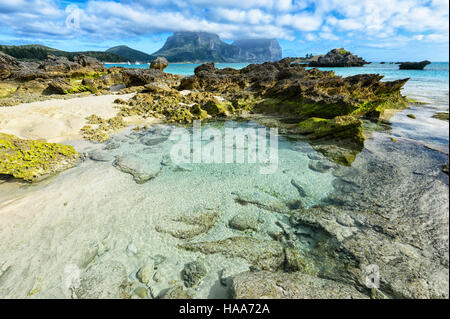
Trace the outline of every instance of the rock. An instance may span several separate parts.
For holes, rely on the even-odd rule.
[[[73,167],[78,161],[78,154],[72,146],[55,143],[48,143],[38,140],[29,140],[21,139],[16,136],[0,133],[0,174],[10,175],[16,178],[31,182],[35,182],[62,171]]]
[[[127,283],[127,275],[125,267],[121,263],[110,260],[98,263],[94,263],[84,272],[80,275],[80,286],[75,288],[75,293],[78,298],[83,299],[116,299],[123,298],[122,290],[121,288]]]
[[[130,257],[136,255],[137,251],[137,248],[131,243],[127,246],[126,251],[127,255]]]
[[[139,139],[139,142],[147,146],[154,146],[164,142],[167,140],[167,137],[155,137],[143,136],[143,137]]]
[[[225,268],[221,270],[219,274],[219,280],[222,286],[228,286],[231,280],[231,271],[227,268]]]
[[[182,272],[183,279],[186,287],[191,287],[195,286],[200,282],[202,278],[206,276],[207,272],[207,270],[203,263],[199,261],[192,261],[194,262],[187,263],[184,268]]]
[[[144,287],[137,287],[134,291],[135,294],[139,297],[143,299],[147,299],[148,297],[148,292],[146,288]]]
[[[78,54],[74,57],[73,61],[78,64],[85,68],[91,69],[96,72],[104,72],[107,70],[103,63],[99,62],[97,59],[82,54]]]
[[[46,72],[53,73],[69,73],[70,71],[79,69],[81,66],[74,62],[70,61],[67,57],[61,56],[56,56],[52,54],[48,54],[46,60],[38,67],[41,69],[45,70]]]
[[[408,117],[412,119],[416,119],[416,116],[413,114],[407,114],[407,118]]]
[[[445,121],[447,121],[448,123],[449,119],[449,113],[447,112],[437,112],[431,117],[433,118]]]
[[[187,294],[182,285],[176,285],[176,286],[169,288],[164,294],[162,298],[163,299],[191,299],[189,295]]]
[[[103,162],[109,162],[113,160],[114,158],[113,156],[105,152],[100,151],[96,150],[98,151],[89,152],[89,157],[91,160]]]
[[[149,262],[144,266],[140,268],[136,275],[137,277],[142,283],[147,284],[150,282],[154,275],[155,271],[155,266],[153,262]]]
[[[125,173],[132,174],[133,178],[136,183],[141,184],[146,182],[151,179],[155,178],[158,174],[161,168],[159,162],[156,163],[152,161],[147,160],[136,155],[130,154],[131,155],[119,156],[115,158],[117,159],[113,162],[113,166]]]
[[[215,225],[218,219],[218,213],[214,212],[209,213],[205,213],[201,212],[203,213],[185,214],[173,218],[169,220],[164,220],[160,223],[156,225],[155,230],[159,232],[166,233],[170,234],[170,235],[179,239],[189,239],[197,236],[201,234],[206,233]]]
[[[168,66],[168,62],[166,58],[162,57],[157,57],[156,59],[152,61],[150,65],[150,69],[157,69],[161,71],[162,71]]]
[[[321,57],[319,57],[317,61],[310,62],[309,65],[311,67],[349,67],[362,66],[368,63],[363,59],[357,56],[352,54],[351,52],[347,51],[342,48],[338,49],[334,49],[329,52],[325,55]]]
[[[281,243],[269,240],[262,240],[249,237],[232,237],[223,240],[208,242],[199,242],[182,244],[178,247],[191,251],[197,251],[206,254],[212,254],[219,253],[228,257],[240,257],[246,259],[251,264],[258,268],[273,271],[283,267],[285,259],[284,249]]]
[[[180,80],[183,76],[165,73],[158,69],[127,69],[122,72],[123,83],[128,87],[139,86],[143,86],[147,84],[154,83],[163,83],[167,85],[172,88],[178,86]]]
[[[243,231],[248,230],[252,230],[257,231],[258,229],[258,217],[248,213],[246,214],[242,214],[236,215],[229,221],[229,225],[231,228]]]
[[[57,78],[57,79],[52,80],[49,84],[46,91],[47,92],[51,94],[66,94],[72,89],[72,85],[67,81],[66,80],[61,78]]]
[[[446,163],[442,165],[442,172],[446,173],[448,176],[449,172],[449,163]]]
[[[306,197],[307,195],[304,189],[295,179],[291,179],[291,184],[296,188],[298,192],[301,197]]]
[[[423,60],[425,61],[417,62],[403,62],[399,64],[399,69],[402,70],[422,70],[424,69],[426,65],[430,64],[431,62],[427,60]]]
[[[0,79],[4,79],[8,78],[13,70],[18,70],[20,66],[19,62],[13,57],[6,54],[1,51],[0,52]]]
[[[324,173],[328,171],[332,168],[335,167],[324,161],[311,161],[308,165],[308,167],[312,170],[322,173]]]
[[[233,298],[240,299],[335,299],[368,299],[368,297],[350,286],[330,280],[323,279],[303,274],[299,272],[293,273],[289,273],[261,271],[255,272],[245,272],[232,277],[231,291]]]

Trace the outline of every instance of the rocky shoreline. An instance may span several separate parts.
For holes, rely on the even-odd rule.
[[[333,190],[318,204],[307,206],[304,202],[307,192],[302,185],[307,182],[294,177],[287,179],[287,184],[296,197],[295,203],[274,191],[255,189],[248,192],[226,189],[233,208],[239,207],[243,213],[224,217],[221,206],[163,215],[151,221],[133,212],[118,218],[120,227],[133,217],[142,218],[139,232],[153,231],[153,238],[164,239],[164,249],[176,250],[190,259],[182,265],[175,264],[177,280],[164,273],[168,263],[166,256],[156,255],[132,264],[133,271],[126,269],[120,261],[111,258],[104,243],[90,244],[80,255],[70,256],[82,268],[81,283],[71,292],[78,298],[196,298],[196,289],[210,274],[210,266],[202,260],[212,256],[241,262],[248,268],[232,274],[224,266],[211,290],[225,290],[228,297],[241,298],[448,298],[448,180],[438,167],[444,156],[410,142],[385,141],[365,149],[367,130],[364,124],[368,121],[375,126],[384,123],[390,111],[408,107],[408,100],[399,92],[408,79],[385,81],[377,74],[357,75],[343,78],[329,71],[308,70],[289,59],[250,65],[242,69],[217,69],[212,62],[196,67],[194,75],[187,77],[163,73],[167,62],[160,58],[151,69],[106,68],[97,61],[80,56],[73,61],[50,56],[48,60],[39,64],[19,62],[5,55],[0,55],[1,88],[9,87],[1,101],[23,101],[26,96],[34,98],[75,97],[82,95],[117,93],[116,114],[108,118],[91,113],[79,132],[86,140],[97,143],[97,150],[81,155],[81,162],[92,161],[105,164],[103,169],[117,171],[130,178],[134,186],[150,185],[167,170],[190,174],[189,168],[174,165],[161,150],[172,127],[141,127],[116,138],[114,133],[127,126],[129,118],[156,118],[167,124],[186,125],[194,121],[253,120],[267,126],[277,126],[283,134],[300,138],[320,153],[308,154],[308,169],[318,175],[331,174]],[[25,139],[0,133],[0,173],[33,182],[76,165],[80,157],[72,146]],[[382,274],[379,288],[369,288],[366,283],[367,267],[376,264]],[[129,242],[118,244],[125,258],[138,258],[143,250]],[[12,270],[6,262],[0,269],[0,280],[4,280]],[[150,149],[150,153],[135,154],[132,147]],[[139,207],[145,211],[159,206],[153,202]],[[30,297],[40,289],[36,282],[29,290]],[[131,187],[124,179],[119,187]],[[100,201],[97,210],[110,203]],[[139,203],[144,200],[139,194],[134,200]],[[126,148],[126,155],[117,151],[122,147]],[[125,99],[123,95],[133,93],[132,97]],[[400,158],[391,157],[392,151]]]

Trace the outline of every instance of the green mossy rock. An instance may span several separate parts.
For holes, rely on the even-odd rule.
[[[308,134],[308,137],[312,139],[317,139],[329,137],[346,139],[350,139],[363,146],[365,138],[363,134],[363,123],[361,120],[351,116],[338,116],[330,120],[313,117],[299,123],[298,128],[299,132],[303,134]]]
[[[35,182],[61,171],[70,168],[74,166],[78,160],[78,154],[72,146],[54,143],[48,143],[44,141],[36,140],[29,140],[21,139],[16,136],[0,133],[0,174],[9,175],[30,182]]]

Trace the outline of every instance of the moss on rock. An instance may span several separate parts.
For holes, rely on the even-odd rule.
[[[55,143],[49,143],[39,140],[29,140],[21,139],[16,136],[0,133],[0,174],[10,175],[16,178],[30,182],[34,182],[56,173],[74,166],[78,159],[78,154],[72,146]]]

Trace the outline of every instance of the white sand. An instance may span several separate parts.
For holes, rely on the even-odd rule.
[[[118,105],[113,102],[120,96],[112,94],[110,95],[81,97],[65,100],[56,99],[44,101],[22,104],[11,107],[4,107],[0,108],[0,132],[15,135],[22,138],[33,139],[43,139],[49,142],[58,142],[81,139],[80,130],[87,122],[85,118],[93,114],[97,115],[104,118],[109,118],[115,116],[118,111]],[[129,124],[142,124],[136,119],[130,118],[125,121]],[[133,94],[121,95],[120,98],[126,100],[133,96]],[[152,118],[145,123],[152,122]]]

